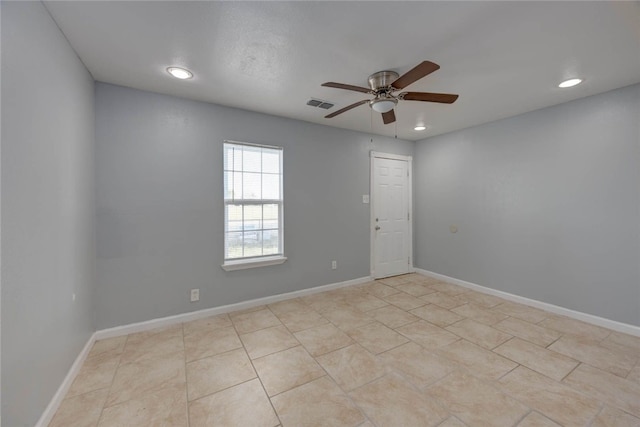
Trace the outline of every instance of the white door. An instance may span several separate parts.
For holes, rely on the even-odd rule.
[[[411,265],[411,256],[412,240],[410,214],[411,205],[410,194],[410,171],[411,157],[385,154],[372,152],[372,172],[371,177],[372,201],[372,277],[380,278],[409,273]]]

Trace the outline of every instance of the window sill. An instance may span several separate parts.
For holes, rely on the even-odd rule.
[[[233,261],[227,261],[220,266],[226,271],[231,271],[254,268],[266,266],[282,264],[288,259],[284,256],[272,256],[274,257],[269,257],[249,259]]]

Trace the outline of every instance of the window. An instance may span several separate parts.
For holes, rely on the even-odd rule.
[[[286,259],[283,255],[283,211],[282,148],[270,146],[224,141],[224,192],[225,214],[225,261],[223,268],[230,270],[282,263]]]

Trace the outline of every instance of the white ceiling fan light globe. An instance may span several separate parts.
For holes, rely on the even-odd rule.
[[[381,100],[373,100],[370,104],[372,109],[377,112],[380,113],[386,113],[392,110],[395,106],[397,102],[398,101],[388,99],[385,99]]]

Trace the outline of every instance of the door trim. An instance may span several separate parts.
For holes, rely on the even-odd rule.
[[[375,158],[381,158],[395,160],[406,161],[408,170],[407,184],[408,194],[408,210],[409,214],[408,237],[407,241],[409,258],[408,263],[408,272],[414,272],[413,259],[413,224],[414,218],[412,201],[413,197],[412,182],[413,175],[412,170],[412,156],[410,156],[374,151],[370,151],[370,187],[369,191],[370,197],[370,274],[373,279],[380,278],[376,276],[375,267],[375,239],[376,235],[374,230],[375,224],[375,206],[374,175],[375,172],[374,163]]]

